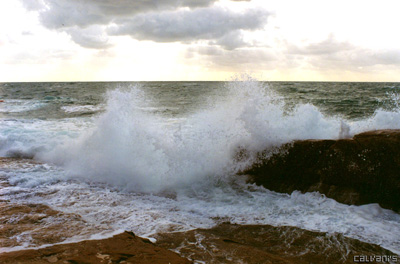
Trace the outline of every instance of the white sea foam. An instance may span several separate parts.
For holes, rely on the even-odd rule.
[[[335,117],[326,116],[316,107],[310,104],[300,104],[288,111],[283,99],[259,82],[252,80],[227,83],[227,93],[220,97],[210,99],[207,105],[202,109],[177,122],[171,123],[168,118],[142,109],[147,109],[149,100],[139,86],[133,86],[128,89],[113,90],[107,93],[107,106],[105,112],[98,117],[93,128],[82,134],[78,140],[66,141],[50,152],[40,156],[43,160],[61,165],[73,175],[105,182],[131,190],[147,192],[156,192],[165,189],[179,190],[184,186],[199,183],[218,181],[234,173],[253,160],[244,161],[239,163],[233,159],[238,148],[244,148],[253,153],[298,139],[334,139],[346,137],[362,131],[383,128],[400,128],[400,112],[378,110],[370,119],[352,122]]]
[[[73,105],[71,106],[62,106],[61,108],[64,112],[69,113],[81,113],[92,112],[96,112],[101,110],[105,107],[102,105]]]
[[[69,139],[78,137],[82,131],[87,129],[93,125],[89,118],[84,119],[70,118],[69,119],[57,120],[43,120],[13,119],[0,119],[0,156],[7,157],[34,157],[43,152],[47,152],[51,150],[61,142],[63,142]]]
[[[98,183],[64,180],[65,172],[60,168],[33,164],[24,168],[17,166],[1,171],[2,177],[6,177],[12,185],[1,189],[1,196],[18,203],[41,203],[61,211],[80,215],[87,224],[76,237],[69,238],[68,241],[74,241],[78,239],[90,239],[94,229],[102,237],[113,234],[118,230],[130,230],[138,235],[150,237],[159,232],[185,231],[196,228],[210,228],[219,223],[227,221],[238,224],[267,224],[275,226],[289,225],[311,230],[333,233],[340,232],[346,236],[356,238],[366,242],[378,244],[399,254],[400,242],[400,215],[381,208],[375,204],[359,206],[344,205],[317,193],[302,194],[296,191],[290,195],[275,193],[258,186],[247,184],[240,180],[229,183],[223,183],[205,188],[187,188],[175,195],[156,195],[122,191],[111,186]],[[30,244],[23,240],[28,237],[21,237],[21,243]]]
[[[7,99],[0,103],[0,113],[12,113],[23,112],[37,109],[42,107],[46,105],[46,103],[44,102],[32,100],[23,100],[11,99]]]

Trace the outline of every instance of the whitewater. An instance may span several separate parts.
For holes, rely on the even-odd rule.
[[[241,224],[266,224],[276,226],[294,226],[309,230],[340,234],[366,242],[377,244],[399,255],[400,215],[376,204],[353,206],[341,204],[318,193],[302,193],[280,194],[246,182],[246,176],[237,174],[256,162],[257,153],[266,150],[277,152],[282,144],[301,139],[330,139],[347,138],[363,131],[400,128],[400,111],[396,85],[360,84],[347,94],[337,90],[353,85],[342,84],[335,88],[331,84],[317,83],[266,83],[247,78],[247,80],[215,83],[192,82],[188,83],[112,83],[4,84],[0,86],[0,133],[0,157],[28,158],[35,162],[14,162],[0,168],[0,181],[8,183],[0,189],[1,199],[20,204],[34,203],[47,205],[56,210],[79,215],[86,223],[78,234],[65,238],[65,242],[107,237],[127,229],[141,236],[152,238],[156,233],[182,231],[198,228],[210,228],[222,222]],[[33,242],[31,232],[17,234],[19,245],[15,247],[2,247],[1,252],[40,246]],[[239,149],[246,149],[250,155],[240,161],[236,158]],[[359,99],[345,102],[339,97]],[[63,219],[54,218],[54,223]],[[370,103],[372,97],[377,104]]]

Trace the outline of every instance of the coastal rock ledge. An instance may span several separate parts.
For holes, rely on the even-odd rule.
[[[296,190],[303,192],[310,192],[317,191],[342,203],[358,205],[378,202],[381,207],[400,212],[400,130],[378,130],[358,134],[350,139],[328,140],[299,140],[282,146],[278,152],[271,155],[267,158],[260,158],[258,162],[243,173],[250,176],[250,181],[274,191],[286,193],[290,193]],[[259,157],[266,156],[263,152]]]
[[[76,243],[62,244],[52,246],[39,249],[33,249],[10,252],[0,254],[0,263],[5,264],[16,264],[14,263],[29,264],[63,263],[72,264],[87,264],[94,263],[99,264],[103,263],[148,264],[166,264],[170,263],[179,264],[188,264],[192,262],[169,250],[156,246],[148,240],[136,236],[131,232],[125,232],[107,239],[97,240],[88,240]]]

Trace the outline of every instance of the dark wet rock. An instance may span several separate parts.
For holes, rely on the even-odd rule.
[[[90,240],[77,243],[63,244],[35,250],[25,250],[0,254],[0,263],[9,264],[22,263],[26,264],[43,263],[88,263],[92,264],[108,263],[143,264],[172,263],[176,264],[191,263],[191,262],[175,253],[160,247],[156,246],[147,240],[136,236],[130,232],[125,232],[111,238],[100,240]]]
[[[275,227],[267,225],[243,225],[222,224],[212,229],[198,229],[190,231],[158,235],[156,244],[162,247],[178,251],[183,256],[197,263],[250,263],[298,264],[313,263],[354,263],[354,259],[359,260],[360,256],[384,256],[391,259],[395,263],[400,263],[400,257],[389,251],[377,246],[346,237],[338,233],[331,234],[307,231],[294,227]]]
[[[329,140],[307,140],[297,141],[284,145],[279,153],[275,153],[267,159],[262,159],[250,169],[243,172],[250,175],[250,180],[273,191],[290,193],[296,190],[303,192],[317,191],[342,203],[359,205],[361,204],[378,203],[383,207],[396,211],[400,211],[400,130],[377,130],[363,133],[356,135],[351,139]]]

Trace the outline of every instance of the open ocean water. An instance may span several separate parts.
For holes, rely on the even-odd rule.
[[[252,164],[255,160],[235,161],[235,154],[239,147],[256,152],[298,139],[335,139],[374,129],[400,129],[400,83],[266,82],[248,80],[228,82],[177,82],[109,83],[105,82],[75,83],[0,83],[0,157],[19,157],[33,159],[38,162],[0,166],[0,181],[8,183],[0,188],[0,199],[17,204],[44,204],[62,212],[79,215],[86,224],[64,241],[104,237],[129,229],[138,235],[151,238],[155,233],[190,230],[196,228],[209,228],[226,221],[239,224],[267,224],[275,226],[289,225],[305,229],[332,233],[337,232],[349,237],[376,244],[400,255],[400,215],[374,204],[359,206],[344,205],[317,193],[279,194],[247,182],[235,173]],[[35,230],[16,234],[17,246],[1,247],[0,252],[37,246],[31,238]],[[65,220],[55,217],[45,225]]]

